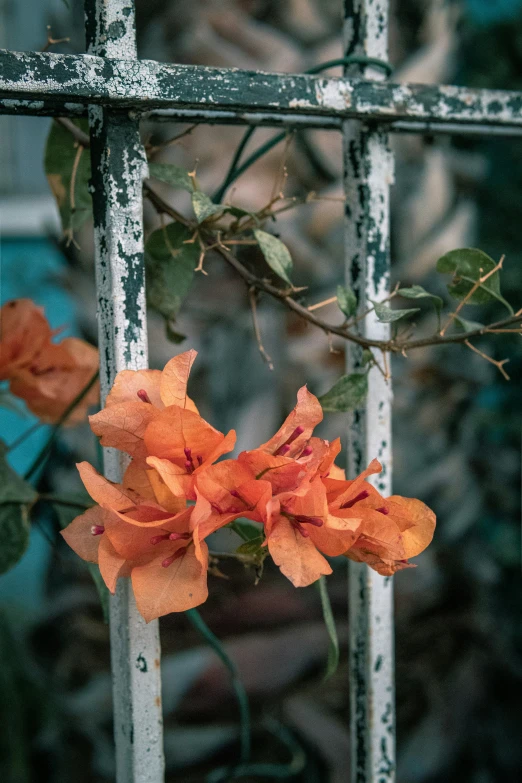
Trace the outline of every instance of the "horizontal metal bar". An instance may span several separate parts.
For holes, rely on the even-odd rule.
[[[153,111],[135,113],[138,119],[150,121],[215,125],[234,125],[264,127],[285,127],[295,129],[315,129],[335,131],[341,131],[344,120],[337,117],[264,113],[256,112],[242,112],[218,110],[170,109],[158,109]],[[383,124],[387,131],[398,134],[450,135],[459,136],[496,136],[506,138],[517,138],[522,136],[522,126],[482,124],[478,123],[438,122],[421,122],[413,120],[390,121],[383,117],[379,122]],[[76,117],[87,116],[87,104],[73,103],[54,105],[41,101],[29,101],[10,99],[0,99],[0,114],[59,117]]]
[[[0,50],[0,98],[34,102],[34,114],[40,114],[47,105],[53,113],[61,106],[63,114],[68,114],[72,104],[97,104],[149,114],[152,110],[185,110],[189,109],[227,111],[242,115],[249,111],[277,117],[283,115],[331,118],[352,118],[369,121],[483,124],[489,127],[522,128],[522,93],[473,89],[451,86],[396,84],[358,79],[337,79],[306,75],[280,74],[160,63],[144,60],[132,62],[86,55],[64,55],[49,53],[22,53]]]

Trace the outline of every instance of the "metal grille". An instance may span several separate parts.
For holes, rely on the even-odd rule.
[[[347,280],[357,293],[361,313],[369,300],[387,296],[389,284],[389,187],[393,177],[393,161],[388,142],[389,132],[522,135],[522,93],[478,90],[458,87],[388,83],[379,69],[368,67],[355,78],[348,67],[342,79],[166,64],[137,59],[133,0],[85,0],[87,55],[0,51],[0,113],[73,117],[88,115],[90,124],[102,397],[107,393],[117,372],[125,368],[140,369],[148,365],[143,253],[142,184],[148,168],[138,129],[141,119],[336,129],[343,133],[346,195],[345,250]],[[392,582],[360,564],[350,563],[350,680],[351,772],[346,778],[354,783],[391,783],[395,778],[393,625]],[[158,621],[146,625],[137,612],[128,580],[121,580],[111,604],[111,640],[118,783],[160,783],[164,778]],[[386,494],[391,493],[391,389],[376,369],[370,373],[369,401],[350,419],[350,475],[355,475],[375,456],[385,465],[377,487]],[[344,0],[345,53],[387,60],[388,0]],[[104,465],[107,477],[118,481],[123,467],[119,453],[105,448]],[[363,322],[365,336],[387,340],[389,327],[369,315]],[[358,347],[348,352],[349,368],[357,367],[360,359]]]

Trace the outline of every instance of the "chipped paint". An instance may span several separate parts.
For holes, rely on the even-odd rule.
[[[125,369],[141,369],[148,367],[144,261],[143,256],[143,223],[142,182],[149,170],[140,137],[138,120],[129,118],[128,113],[91,105],[89,109],[91,140],[92,182],[101,384],[102,398],[106,396],[118,371]],[[138,613],[129,579],[119,579],[116,594],[110,599],[110,626],[117,783],[163,783],[164,769],[160,670],[153,664],[160,656],[158,621],[147,624]],[[86,28],[90,50],[101,54],[110,53],[128,57],[135,56],[134,14],[127,0],[93,0],[86,4]],[[104,449],[104,473],[110,480],[120,480],[125,466],[121,453],[113,449]]]
[[[355,783],[391,783],[395,780],[393,622],[393,581],[384,579],[365,565],[349,562],[350,707],[351,759],[351,780]],[[344,142],[346,210],[345,227],[346,279],[357,295],[359,312],[364,312],[371,300],[382,300],[389,291],[389,187],[393,178],[393,161],[385,128],[372,129],[346,121],[343,134]],[[349,418],[349,476],[356,476],[376,456],[383,465],[383,471],[374,483],[386,495],[391,493],[391,386],[375,366],[369,373],[369,392],[364,408],[354,412]],[[382,0],[346,0],[346,52],[387,59],[386,36],[387,3]],[[362,330],[365,336],[381,340],[389,340],[389,325],[380,323],[372,313],[363,320]],[[350,345],[346,363],[350,372],[361,368],[361,350]]]
[[[242,114],[246,112],[268,112],[275,118],[281,114],[309,114],[314,116],[412,122],[462,123],[483,124],[489,127],[522,128],[522,95],[516,92],[480,90],[444,85],[391,84],[387,82],[360,78],[327,79],[321,76],[277,74],[195,66],[166,64],[143,60],[108,59],[93,55],[66,55],[50,53],[20,53],[0,50],[0,97],[44,101],[52,114],[66,103],[103,104],[144,113],[214,107],[217,111],[230,110]],[[367,67],[367,76],[377,72]]]

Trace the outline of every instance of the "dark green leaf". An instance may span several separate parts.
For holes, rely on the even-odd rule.
[[[171,342],[175,344],[179,344],[183,342],[187,336],[175,330],[169,320],[165,319],[165,331],[167,339]]]
[[[419,308],[401,309],[392,309],[385,304],[372,301],[378,320],[383,323],[391,323],[406,318],[410,317],[419,311]]]
[[[362,351],[361,360],[362,366],[365,366],[371,363],[373,363],[373,354],[371,350],[370,349],[366,349]]]
[[[198,261],[200,249],[196,242],[186,242],[192,239],[191,232],[185,227],[178,223],[172,223],[164,228],[160,228],[152,233],[147,241],[145,248],[147,279],[147,296],[149,304],[167,319],[171,320],[175,319],[190,288],[194,275],[194,271]]]
[[[231,529],[246,542],[254,540],[260,537],[261,533],[261,528],[257,525],[251,522],[236,520],[231,523],[227,526]]]
[[[70,233],[79,229],[92,213],[92,202],[89,190],[89,183],[91,172],[89,149],[82,149],[76,169],[74,188],[74,210],[71,201],[71,182],[78,151],[78,147],[71,133],[60,124],[53,122],[48,137],[45,151],[44,168],[50,186],[59,208],[63,231]],[[88,134],[88,120],[78,119],[73,122],[82,130]]]
[[[150,176],[162,181],[174,187],[183,189],[191,193],[194,191],[194,184],[187,171],[183,168],[172,163],[149,163],[149,170]]]
[[[292,285],[289,275],[293,265],[290,253],[285,245],[276,237],[260,229],[256,229],[253,233],[268,264],[273,271],[290,285]]]
[[[339,661],[339,644],[336,626],[328,593],[325,576],[321,576],[316,583],[320,594],[324,621],[329,637],[329,644],[327,664],[324,680],[328,680],[333,675],[337,669]]]
[[[476,282],[495,267],[495,261],[481,250],[473,248],[464,248],[450,251],[437,260],[437,270],[441,273],[453,273],[453,280],[448,286],[449,294],[460,301],[466,297]],[[502,303],[512,315],[513,311],[511,306],[502,296],[500,290],[500,275],[498,270],[479,286],[466,303],[480,305],[496,300]]]
[[[0,442],[0,504],[7,503],[11,503],[30,504],[35,502],[37,498],[37,494],[31,485],[17,474],[11,467],[6,458],[7,448],[4,442]],[[0,538],[0,541],[4,540]]]
[[[485,326],[481,323],[464,319],[457,315],[454,319],[456,325],[460,327],[464,332],[471,332],[476,330],[485,328]]]
[[[87,563],[88,568],[97,590],[101,605],[105,623],[109,624],[109,601],[110,593],[100,573],[98,565],[94,563]]]
[[[248,217],[255,217],[255,213],[250,212],[238,207],[229,205],[221,205],[221,208],[226,212],[237,218]]]
[[[432,302],[436,311],[440,326],[440,316],[444,303],[442,298],[427,291],[421,285],[414,285],[410,287],[398,289],[397,293],[403,297],[409,299],[414,299],[429,298]]]
[[[325,412],[345,412],[359,407],[363,402],[366,397],[368,390],[367,374],[363,373],[353,373],[353,374],[342,376],[328,392],[318,399],[322,407]]]
[[[357,307],[357,299],[352,289],[347,286],[339,286],[337,288],[337,298],[338,306],[347,318],[349,318],[355,314]]]
[[[0,552],[0,574],[4,573],[16,565],[23,555],[27,548],[29,541],[30,526],[27,506],[20,503],[10,502],[3,502],[0,506],[0,539],[1,543]]]
[[[200,224],[213,215],[223,212],[224,208],[223,206],[214,204],[208,195],[200,191],[196,191],[192,193],[192,205],[198,223]]]

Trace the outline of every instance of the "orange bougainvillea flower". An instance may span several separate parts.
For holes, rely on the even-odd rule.
[[[18,369],[28,366],[44,344],[49,343],[52,336],[52,331],[44,315],[43,308],[36,306],[31,299],[18,299],[9,301],[3,305],[0,311],[0,380],[9,380]]]
[[[352,546],[344,554],[349,558],[357,562],[365,562],[383,576],[393,575],[396,571],[414,566],[408,560],[422,552],[432,540],[436,523],[435,515],[425,504],[418,500],[395,496],[385,498],[370,484],[366,481],[367,476],[382,472],[382,466],[377,460],[373,460],[365,471],[352,481],[343,481],[327,478],[323,479],[330,513],[343,518],[357,518],[361,521],[357,536]]]
[[[323,417],[318,399],[304,387],[299,390],[297,405],[273,437],[256,449],[242,452],[237,459],[217,460],[235,447],[235,431],[222,434],[202,418],[187,394],[188,379],[196,353],[190,350],[172,359],[163,370],[125,371],[118,374],[103,411],[90,418],[91,426],[103,445],[117,448],[132,457],[120,485],[109,482],[85,462],[78,466],[84,485],[97,505],[75,520],[62,533],[70,545],[83,559],[98,563],[105,583],[114,592],[118,577],[130,576],[139,610],[147,621],[170,612],[184,611],[201,603],[207,598],[208,536],[241,517],[256,522],[265,539],[260,540],[284,575],[298,588],[309,585],[332,570],[326,558],[342,555],[366,564],[385,576],[412,565],[407,560],[419,553],[430,543],[436,522],[433,514],[421,501],[394,496],[385,499],[366,479],[382,469],[377,459],[358,477],[348,481],[334,462],[341,449],[339,438],[330,443],[312,434]]]
[[[28,367],[18,370],[12,379],[10,385],[11,392],[25,401],[29,409],[44,422],[53,423],[57,421],[93,378],[99,367],[99,357],[97,349],[79,338],[66,338],[58,344],[50,343],[43,347]],[[66,424],[71,425],[85,420],[88,408],[95,404],[99,398],[99,384],[95,383],[67,418]]]
[[[155,470],[174,496],[195,500],[194,479],[196,475],[234,447],[236,436],[234,431],[230,431],[226,436],[215,429],[199,415],[196,407],[187,395],[187,384],[191,368],[197,353],[193,349],[171,359],[163,371],[124,371],[118,374],[103,411],[90,417],[91,429],[99,436],[102,445],[115,447],[131,455],[141,470]]]
[[[9,380],[11,392],[25,401],[29,409],[44,422],[55,423],[92,379],[99,367],[98,351],[84,341],[76,338],[67,338],[58,343],[52,342],[53,333],[43,313],[43,309],[36,306],[30,299],[20,299],[7,302],[1,309],[2,330],[0,345],[0,380]],[[66,424],[77,423],[85,418],[87,409],[99,399],[98,383],[94,385],[68,417]]]
[[[208,549],[200,536],[195,547],[191,527],[192,506],[173,513],[150,498],[145,498],[123,485],[111,483],[87,463],[79,463],[78,468],[85,487],[97,505],[75,519],[62,533],[69,546],[83,559],[98,563],[102,577],[111,593],[115,591],[117,578],[130,575],[138,609],[147,622],[165,614],[187,610],[204,602],[208,594],[207,585]]]

